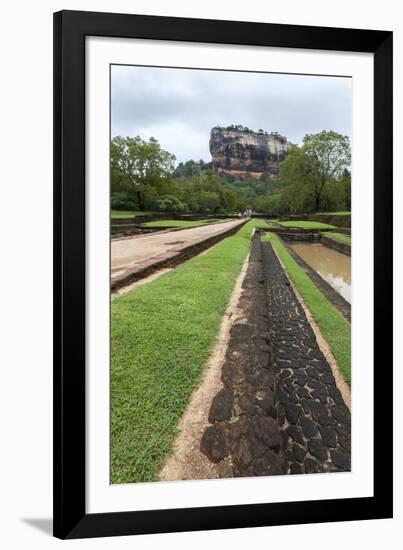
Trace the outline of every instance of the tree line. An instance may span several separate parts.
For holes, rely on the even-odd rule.
[[[256,212],[275,215],[289,213],[347,210],[351,208],[351,151],[348,137],[332,131],[325,131],[306,135],[301,146],[293,146],[286,158],[280,165],[279,178],[272,179],[263,173],[259,180],[241,179],[228,175],[218,175],[213,172],[211,163],[190,160],[175,166],[176,156],[162,149],[155,137],[145,141],[139,137],[114,137],[111,144],[111,201],[113,209],[127,210],[208,213],[216,214],[233,213],[250,209]]]

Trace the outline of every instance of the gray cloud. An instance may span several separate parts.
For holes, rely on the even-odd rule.
[[[331,129],[351,137],[352,127],[352,82],[350,78],[202,70],[123,66],[113,66],[111,85],[112,123],[112,135],[132,136],[139,135],[143,138],[155,137],[165,149],[176,155],[178,161],[203,158],[206,162],[211,160],[208,145],[210,129],[217,125],[241,124],[255,130],[261,128],[267,131],[278,131],[294,143],[301,143],[305,134]]]

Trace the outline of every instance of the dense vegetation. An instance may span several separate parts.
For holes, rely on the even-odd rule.
[[[348,137],[332,131],[324,131],[318,134],[305,135],[302,147],[293,146],[285,160],[280,165],[280,181],[285,186],[278,198],[278,207],[293,212],[348,210],[351,206],[351,175],[348,169],[351,162],[351,151]]]
[[[349,138],[331,131],[317,134],[306,135],[301,147],[293,146],[287,157],[280,165],[280,177],[274,180],[263,174],[258,181],[251,179],[238,179],[232,176],[218,175],[213,172],[211,163],[190,160],[175,167],[175,156],[162,149],[157,139],[143,140],[138,136],[134,138],[114,137],[111,143],[112,209],[130,211],[187,212],[206,214],[238,213],[249,209],[258,212],[273,215],[293,213],[325,211],[329,212],[350,210],[351,204],[351,175],[349,169],[351,159]],[[250,131],[243,126],[241,131]]]
[[[239,124],[237,125],[230,125],[225,127],[219,126],[214,127],[219,130],[230,131],[235,131],[244,133],[251,134],[269,135],[268,132],[262,129],[258,129],[258,131],[255,131],[245,126]],[[272,132],[272,135],[278,135],[278,132]]]

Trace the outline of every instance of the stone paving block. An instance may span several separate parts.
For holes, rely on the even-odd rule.
[[[331,368],[319,347],[315,335],[291,286],[286,284],[284,271],[270,243],[262,243],[262,254],[267,293],[272,357],[277,379],[276,384],[276,395],[284,411],[278,407],[281,430],[287,433],[284,443],[289,473],[311,473],[343,470],[348,471],[350,467],[350,426],[351,422],[350,413],[337,387]]]

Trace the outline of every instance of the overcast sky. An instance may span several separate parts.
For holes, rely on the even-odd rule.
[[[351,137],[352,129],[352,82],[350,78],[219,71],[123,66],[113,66],[111,83],[112,119],[112,136],[139,136],[144,139],[155,137],[163,148],[174,154],[178,162],[191,159],[211,161],[208,143],[211,127],[239,124],[255,130],[277,131],[294,143],[300,144],[305,134],[319,132],[323,130],[333,130]]]

